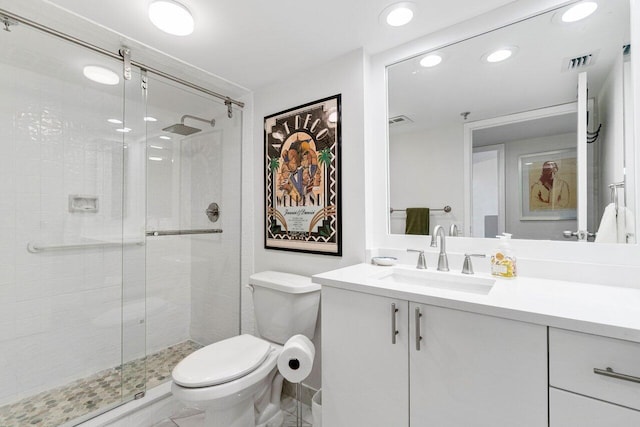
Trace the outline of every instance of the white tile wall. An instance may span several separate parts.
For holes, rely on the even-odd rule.
[[[191,252],[193,256],[191,267],[191,317],[190,334],[194,340],[203,344],[208,344],[239,334],[240,298],[240,225],[242,216],[240,210],[240,161],[241,149],[239,140],[241,120],[240,113],[236,114],[231,120],[224,115],[217,119],[216,126],[213,130],[188,139],[181,152],[184,167],[183,172],[183,183],[188,183],[189,188],[182,188],[182,194],[190,194],[190,209],[186,221],[191,228],[219,228],[223,230],[222,234],[195,236],[191,237]],[[221,214],[219,220],[212,224],[203,212],[211,202],[219,203]]]
[[[146,280],[147,324],[147,352],[154,352],[172,345],[189,339],[191,279],[190,271],[191,251],[189,237],[183,236],[167,236],[147,238],[147,275]]]

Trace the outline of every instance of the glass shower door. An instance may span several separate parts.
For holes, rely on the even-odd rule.
[[[241,129],[242,111],[234,111],[232,119],[227,116],[227,107],[219,100],[150,74],[147,107],[147,114],[156,120],[148,122],[147,149],[147,328],[149,387],[168,380],[173,366],[196,348],[239,334],[240,320]]]
[[[134,395],[123,388],[123,356],[144,356],[144,348],[133,350],[129,344],[137,339],[134,328],[129,328],[130,302],[136,298],[144,309],[144,211],[140,214],[127,198],[134,194],[144,194],[144,182],[134,183],[126,171],[136,169],[126,148],[135,133],[127,130],[138,107],[125,107],[125,91],[134,83],[122,80],[122,63],[19,24],[0,34],[0,148],[0,333],[0,425],[60,425],[119,404]],[[92,81],[87,66],[100,67],[103,82]],[[144,148],[144,121],[139,114],[140,134]],[[137,106],[145,104],[137,90]],[[131,324],[139,325],[138,310]],[[133,185],[142,185],[142,191],[134,189]]]

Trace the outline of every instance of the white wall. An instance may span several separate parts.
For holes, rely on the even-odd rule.
[[[600,181],[601,185],[599,190],[598,219],[602,216],[605,207],[610,201],[610,191],[607,185],[625,180],[624,169],[625,164],[624,159],[625,154],[624,139],[624,117],[623,74],[622,51],[615,62],[606,79],[601,91],[597,94],[598,116],[598,121],[593,127],[597,129],[598,124],[603,123],[599,138],[595,143],[599,149],[600,159],[599,163]],[[620,203],[624,206],[624,189],[619,189]]]
[[[448,213],[437,211],[430,212],[430,231],[437,225],[442,225],[447,229],[453,222],[462,230],[464,198],[463,183],[463,128],[461,124],[429,130],[406,133],[398,131],[390,133],[389,162],[389,174],[391,178],[389,185],[391,207],[395,209],[405,209],[409,207],[427,207],[433,209],[441,209],[445,206],[451,206],[452,211]],[[406,216],[406,212],[394,212],[390,217],[390,231],[395,234],[404,234]]]
[[[331,62],[314,67],[299,75],[285,77],[279,82],[256,91],[254,95],[253,161],[254,181],[249,190],[253,190],[255,243],[255,271],[276,270],[310,276],[322,272],[364,261],[365,255],[364,161],[363,154],[365,149],[364,138],[364,52],[358,49]],[[342,257],[308,254],[264,249],[264,194],[264,173],[262,169],[264,144],[263,118],[268,115],[336,94],[342,94],[342,184]],[[316,389],[321,382],[317,366],[306,383]],[[251,295],[247,291],[243,295],[243,303],[247,302]],[[314,341],[319,349],[319,330]]]

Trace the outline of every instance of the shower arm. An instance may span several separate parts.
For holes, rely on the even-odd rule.
[[[216,122],[215,119],[208,120],[196,116],[190,115],[183,115],[181,118],[181,124],[184,125],[185,119],[188,118],[195,120],[196,120],[210,124],[210,126],[214,127]]]

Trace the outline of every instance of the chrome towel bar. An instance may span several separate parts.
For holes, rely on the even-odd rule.
[[[434,208],[436,209],[430,209],[430,211],[443,211],[446,213],[448,213],[452,211],[452,208],[448,205],[447,205],[440,209]],[[406,211],[406,209],[398,209],[390,208],[390,213],[392,213],[402,211]]]
[[[160,236],[184,235],[207,234],[219,234],[224,231],[221,229],[195,229],[193,230],[167,230],[147,231],[145,235],[151,237]]]
[[[142,246],[145,242],[141,240],[134,240],[130,241],[124,240],[119,242],[115,241],[95,241],[53,245],[36,243],[37,242],[28,242],[27,247],[27,251],[31,253],[38,253],[46,251],[59,250],[86,249],[90,248],[121,247],[127,245],[138,245]]]

